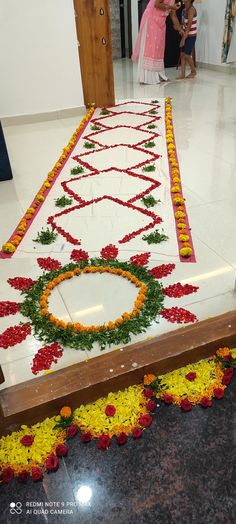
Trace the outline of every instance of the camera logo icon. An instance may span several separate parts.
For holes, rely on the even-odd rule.
[[[10,505],[10,513],[12,514],[16,514],[20,515],[22,512],[22,503],[20,502],[11,502]]]

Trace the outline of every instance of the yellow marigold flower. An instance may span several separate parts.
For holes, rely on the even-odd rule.
[[[181,248],[180,251],[180,255],[187,258],[191,256],[192,252],[192,249],[188,247],[186,248]]]
[[[11,243],[6,243],[2,245],[2,251],[6,253],[11,253],[15,252],[15,248],[16,249],[14,245]]]
[[[38,194],[36,197],[36,200],[40,201],[38,202],[43,202],[44,200],[44,198],[42,194]]]
[[[186,213],[182,212],[183,211],[178,211],[175,213],[175,217],[178,219],[180,219],[186,217]]]
[[[179,240],[182,242],[188,242],[188,241],[190,237],[188,235],[180,234],[179,236]]]
[[[185,229],[186,228],[186,224],[182,223],[178,223],[177,226],[178,229]]]
[[[224,358],[224,357],[229,355],[230,353],[230,352],[229,348],[223,347],[225,348],[220,348],[220,349],[216,351],[217,356],[222,357],[220,358]]]
[[[180,191],[180,186],[178,185],[174,185],[173,187],[172,185],[171,192],[174,193],[179,193]]]

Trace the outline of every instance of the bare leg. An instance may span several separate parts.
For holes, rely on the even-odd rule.
[[[196,70],[192,56],[188,55],[184,55],[186,56],[186,60],[190,67],[191,71],[189,75],[188,74],[187,78],[194,78],[196,75]]]
[[[179,79],[183,79],[185,78],[186,68],[186,62],[185,58],[186,56],[182,51],[181,53],[181,76],[177,78]]]

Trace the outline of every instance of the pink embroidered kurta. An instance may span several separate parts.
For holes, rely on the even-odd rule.
[[[142,64],[142,68],[149,71],[158,72],[164,71],[164,57],[165,47],[166,25],[166,19],[170,11],[163,11],[155,7],[155,0],[150,0],[144,13],[141,22],[138,38],[133,52],[132,59],[134,61],[138,60],[142,51],[142,45],[144,34],[145,36],[145,41],[143,51]],[[165,0],[165,5],[174,5],[174,0]]]

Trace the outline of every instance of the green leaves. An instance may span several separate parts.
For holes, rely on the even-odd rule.
[[[71,198],[67,198],[67,197],[63,195],[63,196],[56,199],[55,200],[55,205],[58,207],[64,208],[65,207],[72,204],[73,199]]]
[[[155,145],[155,142],[151,141],[147,142],[144,144],[145,149],[146,148],[151,148],[155,147],[156,143]]]
[[[156,231],[149,234],[150,235],[145,235],[141,238],[146,241],[147,241],[148,244],[158,244],[162,242],[162,241],[166,241],[170,238],[169,237],[162,233],[158,233],[160,232],[157,230]]]
[[[84,168],[81,166],[76,167],[72,168],[70,172],[71,172],[71,175],[75,175],[79,174],[84,173]]]
[[[147,165],[146,167],[145,165],[142,169],[143,172],[154,172],[156,170],[156,166],[154,165]]]
[[[57,235],[54,231],[47,228],[46,230],[42,229],[40,233],[39,231],[36,238],[32,241],[35,242],[40,243],[44,245],[48,245],[52,243],[56,240],[57,236]]]
[[[160,200],[157,200],[151,195],[145,197],[144,198],[143,196],[142,201],[147,208],[149,208],[153,207],[157,204],[160,203]]]
[[[95,147],[96,147],[94,143],[86,141],[86,143],[85,141],[83,147],[87,149],[95,149]]]
[[[101,127],[96,124],[95,124],[91,126],[91,130],[94,131],[102,130],[101,129]]]

